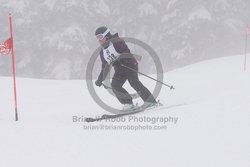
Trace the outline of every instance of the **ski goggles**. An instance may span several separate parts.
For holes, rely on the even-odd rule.
[[[107,29],[104,33],[96,35],[96,37],[98,40],[102,40],[110,31],[108,28]]]

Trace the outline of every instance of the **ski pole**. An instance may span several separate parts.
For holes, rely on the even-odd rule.
[[[123,64],[120,65],[122,66],[133,71],[138,73],[146,77],[151,79],[164,85],[168,87],[172,90],[172,89],[176,89],[172,86],[174,85],[169,85],[164,83],[149,76],[134,69],[127,66]]]

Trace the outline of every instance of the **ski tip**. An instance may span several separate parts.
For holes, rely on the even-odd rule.
[[[112,116],[105,114],[101,116],[101,119],[106,119]]]

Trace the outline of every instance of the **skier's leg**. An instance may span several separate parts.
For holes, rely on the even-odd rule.
[[[137,92],[143,100],[145,102],[153,103],[157,101],[155,99],[154,97],[148,89],[140,82],[138,77],[138,73],[134,72],[135,71],[131,71],[127,73],[127,77],[130,84]],[[138,65],[133,68],[137,71],[138,71]]]
[[[123,73],[115,72],[114,76],[113,76],[111,84],[113,91],[117,98],[120,102],[120,103],[125,104],[133,104],[132,99],[132,98],[126,90],[122,87],[125,82],[126,82],[127,78],[126,73]]]

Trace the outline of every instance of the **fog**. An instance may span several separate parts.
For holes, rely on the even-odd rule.
[[[104,25],[109,27],[112,33],[118,32],[121,37],[131,37],[142,41],[150,46],[157,54],[160,59],[165,72],[197,62],[218,57],[235,55],[244,53],[245,33],[247,24],[250,23],[250,1],[242,0],[141,0],[52,0],[2,0],[0,6],[0,41],[1,43],[9,37],[9,26],[8,19],[9,13],[12,13],[13,19],[14,42],[16,61],[16,69],[18,77],[38,78],[51,79],[84,79],[88,62],[94,51],[99,46],[95,38],[94,33],[96,28]],[[142,57],[140,64],[140,71],[148,74],[155,73],[155,66],[152,62],[151,55],[144,50],[141,46],[130,43],[129,45],[131,52]],[[0,56],[0,75],[5,76],[11,76],[11,56]],[[96,76],[100,70],[100,60],[97,60],[94,68],[93,75]]]

